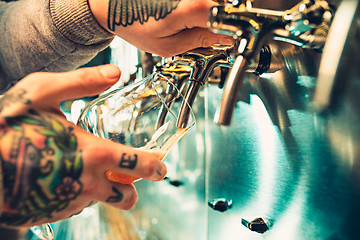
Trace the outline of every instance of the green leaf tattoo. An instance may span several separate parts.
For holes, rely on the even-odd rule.
[[[155,20],[159,20],[164,18],[172,12],[179,4],[180,0],[109,0],[108,11],[108,28],[113,31],[115,30],[115,25],[125,27],[131,25],[136,21],[138,21],[142,24],[148,21],[150,17],[154,17]]]
[[[36,221],[43,218],[51,218],[53,213],[64,209],[68,206],[70,202],[78,197],[82,190],[82,185],[80,178],[82,172],[83,166],[81,155],[81,150],[78,149],[77,140],[72,127],[67,127],[51,116],[47,115],[41,115],[32,111],[29,115],[23,116],[3,118],[0,122],[0,126],[3,130],[0,141],[6,141],[11,138],[11,148],[8,154],[4,149],[0,153],[0,159],[3,164],[4,172],[5,200],[3,214],[0,219],[0,223],[5,223],[8,225],[20,225],[30,221]]]

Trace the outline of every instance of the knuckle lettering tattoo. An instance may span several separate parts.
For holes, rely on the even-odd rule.
[[[114,187],[112,187],[112,191],[116,194],[112,196],[111,196],[106,199],[106,202],[112,203],[116,203],[121,201],[123,199],[123,195],[119,190]]]
[[[120,164],[119,162],[119,167],[124,168],[133,169],[136,167],[138,156],[137,158],[137,153],[136,155],[135,153],[133,158],[130,156],[126,157],[126,153],[123,153],[121,159]]]

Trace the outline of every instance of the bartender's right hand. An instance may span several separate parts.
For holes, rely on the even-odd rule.
[[[59,106],[62,101],[94,95],[105,90],[117,82],[120,76],[120,71],[116,66],[110,65],[79,69],[71,72],[61,73],[36,73],[28,75],[7,92],[0,100],[0,160],[3,167],[5,198],[3,213],[0,219],[0,223],[9,226],[31,226],[49,222],[53,222],[67,218],[81,211],[86,207],[100,201],[125,210],[133,207],[137,200],[137,193],[134,185],[112,182],[107,179],[105,174],[108,170],[153,181],[160,181],[165,177],[166,167],[161,161],[161,155],[144,151],[96,137],[86,132],[68,121],[60,111]]]

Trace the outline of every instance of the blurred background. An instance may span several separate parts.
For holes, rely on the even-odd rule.
[[[196,119],[196,124],[171,151],[164,161],[168,167],[168,176],[161,182],[138,181],[135,185],[139,193],[139,199],[135,208],[129,211],[122,211],[100,204],[87,208],[79,215],[67,220],[52,224],[56,239],[88,239],[201,240],[313,239],[326,240],[360,239],[359,226],[360,201],[359,176],[360,158],[360,95],[360,24],[358,0],[329,1],[313,0],[305,1],[271,0],[229,1],[226,8],[220,8],[210,13],[209,26],[213,31],[233,35],[237,42],[236,48],[229,48],[224,46],[186,53],[171,59],[164,59],[138,50],[117,37],[108,49],[98,55],[89,65],[112,63],[118,65],[122,71],[122,77],[114,88],[120,87],[142,78],[165,66],[183,64],[189,68],[189,76],[202,81],[199,89],[188,93],[194,101],[192,106]],[[63,103],[62,108],[69,120],[75,123],[84,106],[97,96]],[[36,239],[29,231],[17,232],[19,238]],[[196,75],[193,63],[202,63],[200,71],[206,72],[201,76]],[[255,41],[258,45],[254,46],[247,45],[241,49],[243,39]],[[189,90],[193,83],[187,84]]]

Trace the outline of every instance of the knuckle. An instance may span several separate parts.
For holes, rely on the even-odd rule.
[[[206,12],[210,11],[209,10],[208,7],[206,5],[202,4],[192,4],[190,7],[192,12],[196,12],[198,13],[207,11]],[[198,1],[193,1],[196,2]]]
[[[99,190],[99,186],[96,181],[92,181],[94,180],[90,181],[93,183],[89,184],[83,184],[83,189],[82,187],[81,195],[86,197],[91,196],[95,196],[97,195]]]
[[[198,34],[197,41],[197,46],[199,47],[203,47],[204,45],[205,38],[204,38],[203,34]]]
[[[107,151],[103,146],[97,145],[95,146],[93,146],[89,147],[83,155],[86,160],[86,162],[92,166],[93,167],[98,167],[106,165],[106,163],[111,161],[114,157],[114,155],[113,151]]]
[[[163,48],[157,50],[156,53],[158,55],[165,58],[169,58],[173,56],[175,53],[174,48],[167,48],[163,47]]]
[[[201,34],[199,40],[200,47],[207,47],[211,44],[210,43],[207,38],[204,34]]]

